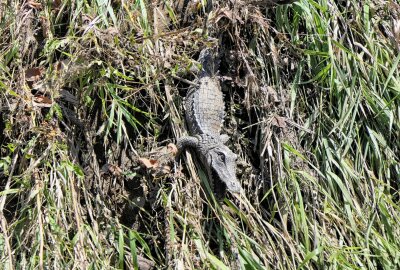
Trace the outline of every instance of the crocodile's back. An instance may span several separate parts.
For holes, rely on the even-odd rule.
[[[214,77],[204,76],[198,79],[198,87],[192,87],[187,94],[185,104],[186,119],[190,133],[194,135],[199,134],[208,134],[219,138],[224,117],[224,107],[222,91],[221,91],[218,79]]]

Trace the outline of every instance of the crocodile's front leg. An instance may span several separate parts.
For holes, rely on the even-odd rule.
[[[190,147],[195,148],[197,145],[198,147],[199,139],[200,138],[193,136],[186,136],[182,137],[177,140],[177,144],[178,152],[176,156],[178,158],[182,152],[186,147]]]

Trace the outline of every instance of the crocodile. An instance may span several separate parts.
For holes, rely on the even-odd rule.
[[[237,155],[232,152],[225,144],[229,138],[227,135],[220,135],[225,114],[223,96],[216,72],[216,67],[212,50],[207,48],[201,51],[198,61],[202,66],[195,84],[190,87],[184,101],[185,112],[185,116],[190,136],[185,136],[178,139],[177,144],[179,152],[188,147],[194,148],[202,164],[206,169],[213,192],[224,196],[227,190],[234,193],[240,192],[241,186],[236,177],[236,163]]]

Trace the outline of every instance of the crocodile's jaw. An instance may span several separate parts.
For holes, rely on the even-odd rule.
[[[241,186],[236,177],[236,161],[237,157],[229,148],[224,145],[220,145],[209,149],[206,155],[206,164],[205,164],[208,168],[209,177],[212,178],[218,177],[219,180],[226,184],[226,187],[230,192],[239,193],[241,189]]]

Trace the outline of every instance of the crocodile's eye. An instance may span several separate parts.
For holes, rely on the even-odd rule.
[[[218,153],[218,158],[221,162],[225,162],[225,155],[222,153]]]

